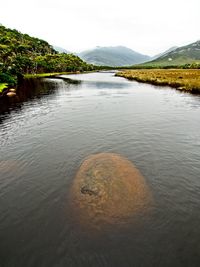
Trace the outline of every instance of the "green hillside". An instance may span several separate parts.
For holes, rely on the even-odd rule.
[[[16,84],[17,78],[25,74],[31,74],[47,72],[59,72],[76,71],[80,71],[89,70],[93,68],[92,66],[86,63],[81,59],[73,54],[59,53],[50,45],[45,41],[37,38],[32,37],[27,34],[23,34],[19,31],[10,29],[0,25],[0,83],[6,83],[10,85]]]
[[[184,46],[178,48],[163,55],[152,61],[148,62],[142,65],[162,66],[174,66],[188,64],[199,64],[200,62],[200,41],[197,41],[197,42]]]

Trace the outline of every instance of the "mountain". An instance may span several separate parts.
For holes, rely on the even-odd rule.
[[[127,66],[135,64],[137,64],[150,60],[150,57],[146,55],[141,54],[130,49],[126,47],[121,46],[117,46],[115,47],[96,47],[95,49],[91,50],[84,51],[78,54],[80,58],[81,58],[87,62],[96,65],[111,66],[115,67],[116,66]]]
[[[69,54],[70,52],[63,48],[58,46],[53,46],[54,50],[55,50],[59,53],[64,53]]]
[[[172,51],[168,52],[154,60],[146,63],[145,65],[153,65],[166,66],[171,65],[169,66],[178,65],[191,64],[196,63],[200,63],[200,40],[185,46],[179,47]]]
[[[178,48],[178,46],[174,46],[170,48],[163,52],[156,55],[152,57],[152,60],[154,60],[167,54],[173,51]]]

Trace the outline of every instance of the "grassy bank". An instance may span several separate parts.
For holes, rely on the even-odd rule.
[[[164,69],[152,69],[150,70],[146,69],[144,70],[125,70],[117,73],[116,75],[122,77],[132,80],[135,80],[141,82],[164,86],[170,86],[180,90],[192,92],[196,92],[200,93],[200,70],[191,70],[189,69],[185,70],[179,69],[181,70],[175,69],[166,70]]]
[[[64,75],[73,74],[88,73],[96,72],[96,70],[90,70],[92,71],[88,71],[78,72],[80,71],[72,72],[62,72],[48,73],[32,74],[26,74],[25,73],[24,78],[44,78],[53,77],[57,75]]]
[[[26,78],[43,78],[47,77],[45,78],[52,77],[57,75],[72,74],[71,72],[56,72],[54,73],[47,73],[33,74],[27,74],[23,76]]]
[[[0,83],[0,92],[1,94],[6,87],[7,89],[7,83]]]

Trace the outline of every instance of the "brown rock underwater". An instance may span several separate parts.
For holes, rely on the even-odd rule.
[[[79,169],[72,184],[71,192],[71,196],[73,209],[80,223],[80,224],[97,226],[109,224],[118,224],[139,213],[145,211],[151,201],[151,194],[143,176],[131,162],[125,158],[117,154],[111,153],[99,153],[101,154],[92,155],[85,159]]]

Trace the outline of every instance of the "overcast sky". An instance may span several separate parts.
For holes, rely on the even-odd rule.
[[[52,44],[60,46],[71,51],[80,51],[98,46],[114,46],[121,45],[126,46],[134,50],[145,54],[152,55],[156,54],[173,46],[178,46],[190,43],[200,39],[200,21],[199,17],[200,7],[200,0],[137,0],[57,0],[2,0],[0,6],[0,23],[11,28],[15,28],[20,31],[45,40]]]

